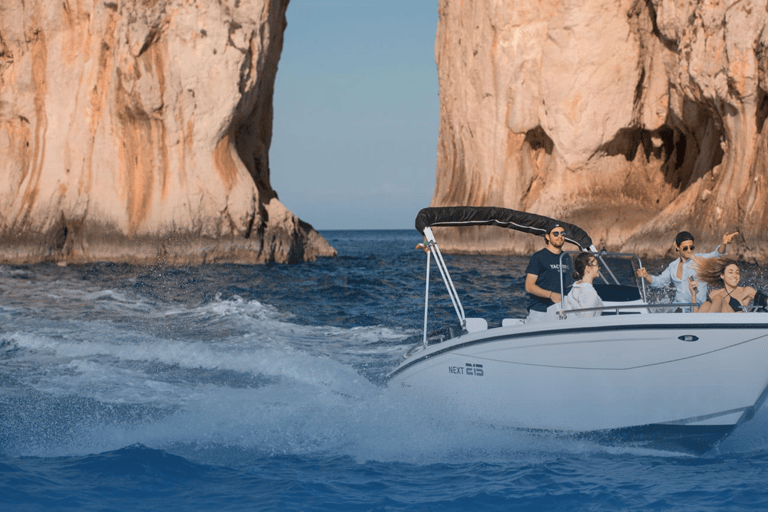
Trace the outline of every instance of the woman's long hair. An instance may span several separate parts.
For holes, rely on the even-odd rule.
[[[710,286],[724,286],[723,281],[721,276],[724,272],[726,267],[730,265],[737,265],[736,261],[730,258],[725,257],[705,258],[695,256],[692,258],[697,268],[696,276],[697,280],[705,282]]]

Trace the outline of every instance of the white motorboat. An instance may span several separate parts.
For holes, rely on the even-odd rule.
[[[517,319],[504,319],[499,327],[488,328],[487,319],[467,318],[431,229],[435,226],[499,225],[542,236],[553,219],[499,208],[446,207],[422,209],[416,221],[417,229],[424,234],[427,254],[427,277],[423,339],[409,350],[401,364],[390,373],[388,387],[406,392],[424,394],[479,422],[510,428],[555,432],[608,442],[695,453],[707,452],[737,426],[753,417],[768,395],[768,315],[761,311],[730,313],[684,313],[670,312],[692,304],[649,304],[642,279],[635,279],[633,271],[642,264],[637,256],[596,252],[586,232],[565,222],[568,241],[602,259],[602,282],[594,284],[605,304],[597,317],[575,318],[576,310],[559,309],[556,321],[529,324]],[[427,332],[430,264],[433,260],[439,270],[458,318],[457,336],[430,337]]]

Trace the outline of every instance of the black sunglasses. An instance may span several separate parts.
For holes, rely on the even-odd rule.
[[[551,232],[551,234],[552,236],[559,237],[565,236],[566,232],[564,231],[555,231]]]
[[[681,247],[680,250],[683,251],[692,251],[695,249],[695,245],[691,245],[689,246]]]

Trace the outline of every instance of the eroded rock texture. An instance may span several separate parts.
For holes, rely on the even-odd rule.
[[[440,0],[436,47],[441,103],[437,180],[433,205],[495,205],[555,216],[586,228],[598,248],[621,249],[649,256],[669,255],[675,233],[682,229],[693,231],[701,248],[712,251],[724,231],[739,228],[742,234],[732,248],[745,259],[768,261],[768,230],[765,120],[768,115],[768,40],[766,0],[499,0]],[[527,253],[542,246],[538,238],[493,230],[470,229],[440,235],[447,250]]]
[[[0,259],[7,262],[63,261],[67,262],[108,261],[175,264],[223,262],[299,261],[336,253],[310,226],[300,221],[279,202],[269,180],[268,150],[271,138],[273,86],[282,44],[288,0],[58,0],[3,0],[0,4],[0,238]]]

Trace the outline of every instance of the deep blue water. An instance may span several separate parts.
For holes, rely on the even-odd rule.
[[[112,265],[0,267],[0,511],[330,510],[391,511],[530,510],[764,510],[768,505],[768,413],[762,411],[712,452],[699,457],[497,430],[431,407],[427,396],[409,403],[397,402],[384,385],[384,377],[421,333],[425,253],[413,249],[421,239],[415,231],[340,231],[323,233],[341,256],[299,265],[162,267]],[[524,313],[523,274],[527,257],[448,257],[470,316],[485,316],[492,323]],[[768,281],[757,266],[747,266],[742,276],[751,284],[768,289]],[[443,312],[434,314],[435,322],[453,317],[448,303]],[[437,281],[432,283],[436,301],[445,301]],[[648,264],[652,271],[661,269],[661,261]]]

